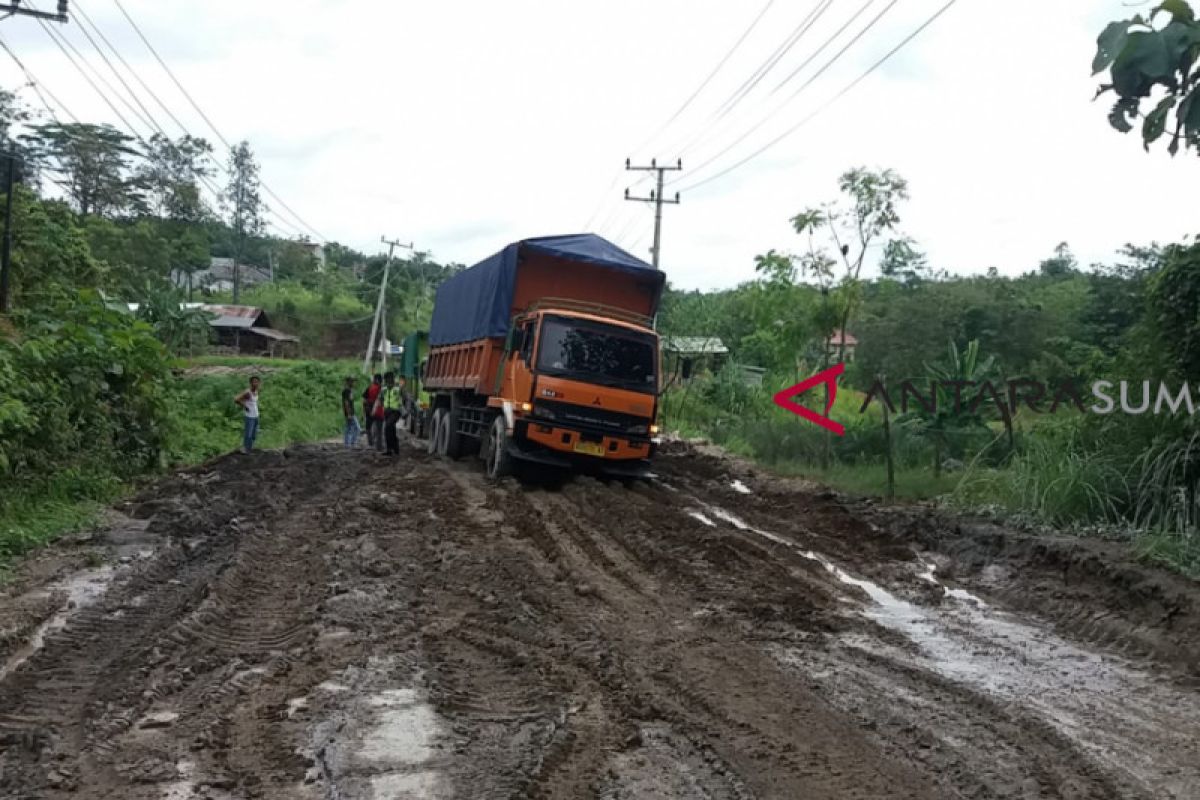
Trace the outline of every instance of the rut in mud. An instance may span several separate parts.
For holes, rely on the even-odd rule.
[[[488,485],[473,464],[442,462],[414,449],[393,462],[330,445],[225,458],[163,481],[130,508],[133,517],[86,541],[54,549],[22,567],[0,598],[0,796],[119,798],[1173,798],[1200,798],[1200,592],[1194,584],[1130,563],[1114,548],[967,526],[920,511],[876,507],[763,475],[737,462],[677,446],[661,456],[654,482],[629,486],[581,478],[556,486]],[[117,561],[72,572],[46,565],[78,563],[94,547]]]

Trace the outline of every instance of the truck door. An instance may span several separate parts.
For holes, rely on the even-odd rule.
[[[527,320],[518,327],[516,342],[518,346],[514,348],[510,356],[509,369],[509,377],[512,401],[519,403],[530,401],[531,397],[533,380],[532,371],[532,361],[536,328],[534,320]]]

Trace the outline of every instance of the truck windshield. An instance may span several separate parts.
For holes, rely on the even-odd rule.
[[[600,323],[559,317],[546,317],[542,325],[537,364],[538,370],[545,374],[559,375],[652,394],[657,389],[655,338],[650,335]]]

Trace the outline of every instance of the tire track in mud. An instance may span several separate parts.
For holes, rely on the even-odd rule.
[[[668,448],[656,468],[670,487],[576,479],[554,488],[487,483],[471,463],[452,464],[413,450],[392,461],[327,445],[222,460],[164,481],[140,505],[161,542],[153,559],[124,568],[98,603],[77,611],[0,685],[0,796],[128,798],[605,798],[1191,798],[1200,772],[1200,709],[1193,691],[1162,676],[1151,661],[1119,659],[1054,635],[1029,616],[1012,613],[995,580],[967,583],[988,605],[980,607],[938,581],[955,574],[953,561],[921,551],[883,509],[858,510],[828,492],[792,488],[734,462]],[[1115,630],[1127,623],[1118,604],[1093,608],[1086,625]],[[1021,573],[1004,575],[1017,591]]]

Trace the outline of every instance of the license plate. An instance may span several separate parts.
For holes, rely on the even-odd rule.
[[[574,448],[575,452],[601,457],[605,454],[602,444],[597,443],[585,442],[580,441],[576,443]]]

